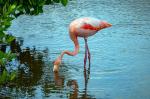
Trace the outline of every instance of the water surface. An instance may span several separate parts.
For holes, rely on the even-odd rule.
[[[108,0],[110,1],[102,0],[72,0],[65,8],[61,5],[57,4],[56,5],[44,6],[44,13],[37,16],[32,16],[22,15],[13,21],[12,26],[7,30],[17,37],[21,37],[25,40],[21,47],[25,52],[28,51],[28,56],[23,57],[23,64],[27,64],[31,71],[26,74],[20,74],[21,78],[18,78],[18,82],[17,87],[7,88],[3,91],[9,90],[6,95],[11,97],[24,98],[46,98],[50,99],[69,98],[74,99],[78,98],[82,98],[111,99],[150,99],[150,66],[150,23],[150,0]],[[114,25],[110,28],[104,29],[88,39],[88,42],[91,53],[91,67],[88,71],[88,65],[85,72],[83,65],[84,53],[84,40],[81,38],[79,38],[80,46],[80,51],[78,55],[74,57],[69,56],[65,55],[59,74],[53,74],[52,69],[53,65],[52,63],[59,54],[65,49],[72,50],[74,46],[68,35],[68,26],[71,21],[76,18],[82,17],[87,16],[94,17],[105,20],[106,20]],[[36,48],[35,53],[37,54],[33,54],[33,50]],[[26,47],[30,48],[27,51]],[[30,56],[35,57],[33,58],[29,58]],[[40,58],[36,56],[41,55]],[[24,58],[27,57],[26,60]]]

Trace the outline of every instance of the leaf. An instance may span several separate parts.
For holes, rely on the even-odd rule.
[[[0,33],[0,38],[1,38],[5,37],[5,33],[1,32]]]
[[[3,59],[5,57],[4,52],[0,51],[0,59]]]
[[[11,11],[15,9],[16,7],[16,5],[14,3],[10,8]]]
[[[45,1],[41,0],[39,2],[39,6],[43,7],[43,6],[45,3]]]
[[[67,5],[68,1],[69,0],[61,0],[61,2],[65,7]]]
[[[54,2],[59,3],[61,1],[59,0],[53,0]]]
[[[7,72],[8,71],[4,70],[0,78],[0,79],[2,82],[6,81],[7,77]]]
[[[31,0],[28,0],[30,5],[32,5],[32,4]]]
[[[39,13],[43,13],[43,10],[41,6],[39,8],[38,6]]]
[[[10,44],[15,38],[14,36],[10,36],[6,37],[6,42]]]
[[[10,5],[7,9],[6,14],[9,15],[15,11],[16,5],[14,4],[12,5]]]
[[[7,20],[9,21],[11,21],[15,18],[11,17],[8,17]]]
[[[10,80],[13,80],[16,76],[16,72],[12,72],[10,76]]]
[[[8,54],[7,52],[5,58],[9,61],[10,61],[17,56],[13,53],[12,54],[9,50]]]

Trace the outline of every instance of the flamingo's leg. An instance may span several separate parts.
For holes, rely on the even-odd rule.
[[[87,72],[87,76],[86,74],[87,78],[87,82],[88,81],[90,74],[90,61],[91,57],[90,52],[88,46],[88,44],[86,44],[87,46],[86,45],[87,49],[86,47],[87,51],[89,63],[89,66]],[[87,43],[87,42],[86,41],[86,43]]]
[[[91,61],[90,63],[91,55],[87,44],[87,50],[88,54],[89,66],[90,68],[90,65]]]
[[[90,67],[90,63],[91,55],[88,47],[87,40],[85,37],[85,41],[86,45],[85,43],[86,47],[86,48],[88,56],[89,64],[89,69]]]
[[[87,40],[88,39],[84,38],[85,42],[85,52],[84,63],[84,67],[86,67],[87,55]]]

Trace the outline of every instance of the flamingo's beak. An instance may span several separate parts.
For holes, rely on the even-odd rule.
[[[107,27],[111,27],[112,25],[113,24],[107,23]]]
[[[58,72],[59,71],[59,67],[61,63],[61,57],[59,57],[54,61],[53,65],[54,64],[53,70],[54,72]]]
[[[59,70],[59,65],[54,65],[53,70],[53,72],[58,72]]]
[[[112,26],[113,25],[105,21],[101,21],[101,25],[102,29],[107,28]]]

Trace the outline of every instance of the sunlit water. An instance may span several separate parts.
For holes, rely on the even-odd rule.
[[[33,50],[35,46],[37,51],[39,49],[39,54],[35,54],[36,56],[40,55],[40,52],[44,55],[42,60],[35,58],[33,63],[30,58],[26,60],[23,58],[24,62],[29,61],[31,69],[31,73],[24,74],[23,79],[19,79],[18,83],[17,88],[6,88],[5,91],[8,90],[7,95],[11,97],[24,98],[46,98],[50,99],[69,98],[73,99],[80,98],[114,99],[150,99],[150,41],[150,0],[72,0],[65,8],[61,5],[52,5],[44,7],[44,13],[37,16],[31,16],[23,15],[14,20],[12,26],[7,30],[17,37],[22,37],[24,41],[22,48],[28,47]],[[52,70],[53,66],[52,62],[53,62],[60,52],[66,49],[73,50],[74,45],[70,39],[68,33],[68,26],[71,21],[76,18],[86,16],[94,17],[105,20],[106,20],[114,25],[110,28],[104,29],[88,39],[88,42],[91,54],[91,64],[90,73],[84,71],[83,63],[84,55],[84,40],[81,38],[79,38],[80,46],[80,51],[78,55],[74,57],[69,56],[65,55],[59,74],[53,74]],[[46,49],[46,53],[44,52]]]

